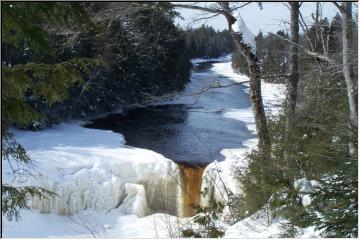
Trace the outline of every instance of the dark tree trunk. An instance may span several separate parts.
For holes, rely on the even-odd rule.
[[[287,84],[287,101],[286,116],[285,137],[285,141],[286,145],[291,144],[291,133],[294,122],[294,118],[296,106],[297,98],[297,87],[299,78],[298,67],[298,49],[295,45],[291,44],[290,46],[289,63],[289,76]],[[290,2],[291,24],[291,41],[296,44],[299,44],[299,2]],[[288,160],[288,145],[285,149],[285,155],[284,153],[285,160]]]
[[[254,49],[243,40],[241,33],[237,33],[232,29],[232,25],[236,23],[237,19],[232,15],[230,11],[228,2],[222,2],[221,5],[227,14],[225,16],[228,22],[229,26],[229,30],[232,37],[235,43],[236,48],[246,59],[248,64],[250,76],[250,98],[254,114],[257,135],[259,140],[258,145],[260,152],[262,160],[268,159],[270,152],[270,140],[265,112],[262,99],[261,88],[261,80],[260,63],[257,55]]]
[[[236,48],[243,56],[245,56],[248,63],[250,75],[250,98],[254,114],[257,134],[259,139],[259,143],[258,144],[263,158],[267,158],[269,153],[270,141],[268,129],[267,125],[267,121],[264,109],[262,100],[261,87],[261,81],[260,64],[257,55],[252,51],[251,47],[242,41],[242,36],[236,33],[230,28],[230,33],[234,40]]]

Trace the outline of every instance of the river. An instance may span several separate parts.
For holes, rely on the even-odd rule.
[[[248,109],[250,106],[249,96],[244,90],[245,86],[239,85],[223,88],[213,88],[201,94],[195,95],[215,80],[219,81],[223,85],[233,83],[230,79],[212,70],[213,65],[219,63],[218,61],[208,61],[195,64],[192,73],[191,78],[185,89],[179,96],[187,96],[185,101],[181,102],[149,106],[142,108],[131,108],[126,110],[127,114],[111,114],[103,118],[95,119],[84,127],[110,130],[123,134],[128,145],[153,150],[178,163],[196,166],[204,166],[215,160],[221,161],[225,158],[220,154],[221,150],[227,148],[243,148],[242,142],[248,139],[255,138],[254,134],[249,131],[245,122],[224,117],[224,113],[231,109]],[[230,62],[229,58],[221,62]]]

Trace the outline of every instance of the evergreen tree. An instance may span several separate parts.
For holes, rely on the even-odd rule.
[[[201,27],[193,29],[189,29],[185,31],[186,44],[187,48],[190,53],[189,53],[192,58],[215,58],[233,52],[234,48],[234,45],[228,30],[219,31],[215,31],[211,26],[202,25]]]
[[[2,47],[3,58],[1,79],[3,93],[1,97],[2,103],[2,160],[7,161],[11,168],[15,180],[13,184],[7,183],[2,183],[2,201],[3,205],[2,214],[7,216],[10,220],[19,218],[19,209],[27,207],[27,196],[50,197],[54,194],[40,187],[28,186],[17,186],[17,182],[31,170],[32,162],[22,146],[17,143],[9,131],[10,127],[14,125],[23,126],[34,120],[41,118],[40,114],[31,107],[26,101],[27,96],[31,95],[42,99],[48,104],[52,104],[66,98],[68,87],[73,84],[80,84],[84,76],[91,71],[90,66],[98,62],[90,59],[73,59],[69,61],[58,63],[50,62],[42,62],[40,58],[35,58],[28,62],[21,62],[16,58],[12,58],[14,52],[29,51],[35,54],[49,56],[44,59],[51,59],[53,52],[49,29],[53,23],[66,25],[71,22],[86,18],[84,12],[78,3],[59,3],[51,2],[47,3],[27,2],[2,2],[2,34],[3,38]],[[13,52],[8,52],[11,48]]]

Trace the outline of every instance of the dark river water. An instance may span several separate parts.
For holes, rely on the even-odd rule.
[[[256,137],[249,132],[244,122],[223,117],[223,113],[230,109],[250,108],[249,96],[243,90],[245,86],[236,85],[231,87],[212,89],[202,94],[192,97],[192,102],[187,104],[169,104],[165,105],[149,106],[145,108],[138,108],[128,109],[126,117],[121,114],[111,114],[104,118],[93,120],[84,127],[111,130],[124,134],[127,145],[153,150],[178,163],[186,163],[192,165],[205,165],[215,160],[221,161],[225,158],[220,154],[221,150],[227,148],[243,148],[242,141]],[[216,62],[204,62],[196,65],[193,70],[191,80],[182,94],[188,95],[191,93],[198,92],[216,79],[223,84],[228,84],[232,82],[224,76],[219,75],[211,70],[212,65]]]

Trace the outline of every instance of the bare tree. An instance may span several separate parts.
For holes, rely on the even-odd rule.
[[[297,87],[299,79],[298,64],[298,52],[299,54],[298,48],[294,45],[290,45],[289,62],[289,76],[287,84],[287,103],[286,116],[285,137],[286,143],[289,143],[292,128],[294,120],[295,111],[297,98]],[[299,44],[299,10],[300,6],[299,2],[290,2],[291,24],[291,41],[295,43],[295,44]],[[284,156],[286,161],[288,161],[288,152],[286,147]]]
[[[352,2],[344,2],[340,5],[334,1],[334,4],[340,11],[342,15],[342,25],[343,31],[342,35],[343,43],[342,61],[343,72],[346,84],[347,89],[347,93],[349,108],[350,121],[351,127],[357,130],[358,124],[357,94],[357,80],[355,76],[354,77],[353,67],[351,63],[351,59],[352,33]],[[350,154],[357,156],[356,149],[351,142],[349,145]]]
[[[342,63],[342,69],[346,84],[347,90],[347,94],[349,109],[349,113],[350,125],[354,133],[357,131],[358,123],[357,95],[357,80],[353,71],[353,66],[351,62],[351,57],[352,49],[351,51],[352,41],[352,2],[344,2],[340,5],[337,1],[332,3],[338,8],[342,15],[343,38]],[[315,52],[314,50],[310,50],[299,44],[289,39],[284,38],[279,35],[274,35],[277,37],[287,42],[301,50],[307,54],[316,58],[320,60],[325,61],[335,67],[339,65],[337,61],[329,56],[325,49],[323,54]],[[349,143],[349,147],[350,155],[357,156],[356,148],[353,143]],[[319,10],[319,5],[317,5],[317,15]],[[325,48],[325,44],[323,47]]]
[[[260,62],[257,55],[255,47],[247,41],[246,30],[242,24],[242,20],[239,15],[237,19],[234,15],[235,11],[245,6],[250,3],[234,4],[230,7],[229,2],[218,2],[215,8],[213,5],[206,7],[190,4],[173,4],[174,7],[204,11],[210,13],[223,15],[226,19],[228,23],[229,31],[235,44],[236,48],[246,59],[249,67],[250,77],[250,98],[254,114],[257,133],[259,141],[258,145],[262,159],[266,159],[269,155],[270,140],[268,130],[267,121],[262,100],[261,87],[261,83]],[[238,23],[236,28],[234,23]]]

